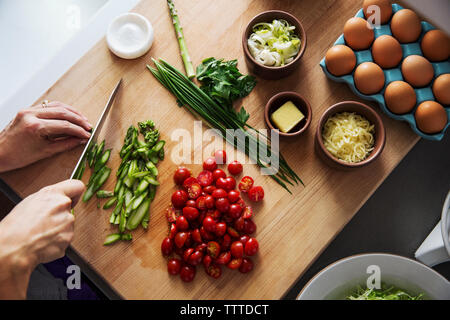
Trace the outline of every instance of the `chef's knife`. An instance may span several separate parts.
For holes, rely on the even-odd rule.
[[[97,123],[91,134],[90,138],[86,144],[84,149],[79,159],[75,168],[70,177],[70,179],[73,179],[83,162],[88,149],[97,142],[97,139],[100,131],[111,108],[113,104],[117,93],[123,79],[120,79],[111,94],[106,105],[103,110]]]

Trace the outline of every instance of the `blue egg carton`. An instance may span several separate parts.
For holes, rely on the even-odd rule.
[[[386,87],[390,82],[400,80],[404,81],[401,70],[401,63],[395,68],[387,69],[383,69],[385,77],[385,86],[378,94],[366,95],[359,92],[355,85],[353,78],[355,68],[352,73],[343,76],[337,77],[328,72],[325,63],[325,57],[320,61],[320,65],[328,78],[338,82],[345,82],[355,94],[363,99],[375,101],[379,104],[383,112],[393,119],[408,122],[413,131],[420,136],[426,139],[438,141],[442,139],[446,130],[450,125],[450,120],[441,132],[434,134],[426,134],[418,129],[415,121],[414,114],[417,107],[421,102],[430,100],[436,101],[432,91],[432,85],[435,78],[442,74],[450,73],[450,61],[434,62],[430,61],[434,69],[434,77],[429,86],[420,88],[414,88],[417,99],[416,105],[411,112],[404,114],[396,114],[391,112],[387,107],[384,98],[384,92]],[[425,33],[436,28],[425,21],[421,21],[422,28],[422,32],[417,42],[401,44],[403,55],[403,59],[410,55],[423,55],[421,50],[420,43]],[[371,52],[371,48],[359,51],[354,51],[356,56],[356,66],[364,62],[373,62],[373,58]],[[375,39],[382,35],[392,35],[389,22],[374,29]],[[343,34],[342,33],[333,45],[341,44],[346,45]],[[404,8],[397,4],[392,4],[393,14]],[[355,16],[365,19],[362,8]],[[450,118],[450,106],[444,106],[449,120]]]

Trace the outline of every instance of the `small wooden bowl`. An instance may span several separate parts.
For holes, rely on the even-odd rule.
[[[368,106],[362,103],[354,101],[343,101],[328,108],[321,117],[319,121],[315,135],[315,151],[324,162],[332,167],[339,169],[348,170],[365,166],[374,161],[378,158],[384,148],[386,138],[385,129],[381,118],[378,113]],[[342,112],[353,112],[366,118],[369,122],[375,126],[375,139],[374,148],[367,158],[357,163],[351,163],[343,161],[333,156],[326,148],[323,143],[322,135],[323,127],[328,118],[333,115]]]
[[[281,92],[270,98],[265,107],[265,120],[267,125],[270,129],[279,131],[279,135],[282,137],[295,137],[306,131],[309,126],[311,122],[312,114],[312,110],[310,105],[308,101],[303,97],[299,94],[295,92],[285,91],[287,92]],[[271,114],[288,101],[292,101],[297,108],[304,114],[305,118],[296,125],[290,132],[286,133],[282,132],[272,124],[272,122],[270,118]]]
[[[254,17],[248,24],[242,37],[242,42],[245,58],[249,71],[254,74],[263,78],[271,80],[279,79],[288,75],[298,68],[301,58],[305,51],[307,42],[306,33],[302,25],[298,19],[292,15],[286,12],[278,10],[270,10],[261,13]],[[283,19],[295,27],[295,32],[299,37],[301,41],[300,49],[297,55],[292,62],[283,66],[275,67],[266,66],[259,63],[254,59],[249,50],[247,41],[252,32],[252,29],[255,24],[262,22],[271,22],[275,19]]]

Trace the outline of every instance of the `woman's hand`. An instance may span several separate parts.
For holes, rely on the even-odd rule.
[[[89,140],[91,126],[86,117],[72,107],[56,101],[48,103],[46,108],[40,105],[31,107],[20,111],[15,118],[0,134],[0,172],[4,172],[25,166],[42,159],[73,148],[81,144],[85,144]]]
[[[39,263],[44,263],[54,260],[63,256],[73,237],[74,227],[74,217],[71,213],[71,208],[77,203],[85,189],[84,184],[78,180],[68,180],[43,188],[38,192],[29,196],[19,203],[0,223],[0,298],[25,298],[30,274]]]

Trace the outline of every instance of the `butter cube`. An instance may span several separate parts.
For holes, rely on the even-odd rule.
[[[295,127],[299,122],[305,118],[302,112],[290,101],[288,101],[279,108],[274,112],[273,112],[271,116],[271,120],[276,127],[282,132],[287,133]]]

